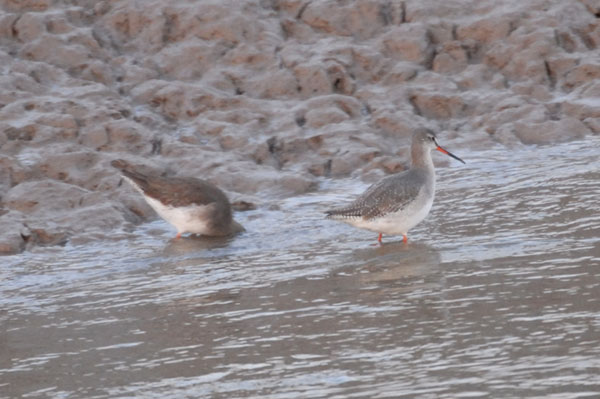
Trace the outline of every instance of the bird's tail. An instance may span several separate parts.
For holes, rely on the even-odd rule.
[[[360,209],[349,207],[345,208],[341,208],[333,209],[325,211],[326,219],[343,219],[347,218],[360,217],[361,215]]]

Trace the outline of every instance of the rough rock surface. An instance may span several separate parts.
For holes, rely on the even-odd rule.
[[[424,125],[442,133],[447,146],[476,149],[495,141],[508,146],[558,142],[600,133],[600,7],[590,0],[454,0],[450,1],[318,0],[233,0],[177,1],[87,0],[0,0],[0,253],[16,253],[32,245],[52,245],[89,234],[95,237],[154,217],[150,208],[125,185],[109,162],[119,157],[177,174],[203,177],[221,186],[233,199],[269,206],[278,199],[316,189],[320,178],[347,176],[370,179],[402,170],[408,162],[405,146],[413,128]]]

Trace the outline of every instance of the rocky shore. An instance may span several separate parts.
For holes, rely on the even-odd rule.
[[[475,150],[497,143],[507,146],[548,144],[600,134],[600,3],[593,0],[453,0],[449,1],[317,0],[215,0],[195,1],[0,0],[0,254],[18,253],[34,245],[57,245],[73,240],[97,239],[156,217],[140,196],[123,182],[109,162],[117,158],[165,171],[165,175],[195,176],[209,180],[227,192],[232,200],[267,206],[278,199],[318,189],[319,179],[349,177],[371,181],[406,168],[408,160],[406,145],[415,126],[434,128],[448,147]]]

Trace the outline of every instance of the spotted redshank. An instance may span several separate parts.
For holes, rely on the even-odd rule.
[[[463,160],[439,146],[436,140],[436,136],[431,130],[422,128],[415,131],[412,138],[411,152],[412,164],[409,170],[387,177],[369,187],[364,193],[347,206],[330,210],[326,212],[328,218],[345,222],[356,227],[370,230],[379,233],[378,242],[382,243],[382,235],[403,235],[403,241],[407,243],[407,232],[423,220],[428,214],[433,204],[435,189],[435,171],[430,150],[435,149],[454,158],[463,163]]]
[[[114,160],[110,164],[121,171],[123,177],[138,191],[142,194],[148,204],[165,220],[177,229],[176,238],[180,238],[182,234],[189,233],[210,236],[224,236],[231,235],[244,230],[242,226],[233,219],[231,205],[226,195],[217,187],[206,181],[194,178],[170,177],[164,177],[157,175],[143,174],[125,160]]]

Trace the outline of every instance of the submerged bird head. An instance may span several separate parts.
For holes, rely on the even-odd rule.
[[[413,148],[417,147],[417,148],[430,150],[434,149],[439,151],[463,163],[466,163],[462,159],[443,148],[437,143],[437,139],[435,133],[428,129],[417,129],[413,135],[413,140],[412,144]]]

